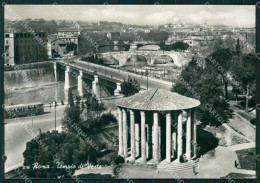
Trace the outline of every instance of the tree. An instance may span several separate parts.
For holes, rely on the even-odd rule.
[[[162,41],[159,45],[162,50],[164,50],[168,51],[173,50],[177,51],[180,50],[180,51],[187,50],[189,47],[190,46],[186,43],[184,43],[179,41],[172,44],[168,45],[167,45],[163,42]]]
[[[106,108],[104,104],[99,102],[96,97],[96,96],[89,92],[88,91],[85,95],[86,100],[81,102],[81,98],[77,97],[76,98],[77,101],[76,104],[70,105],[66,107],[64,112],[64,116],[61,121],[62,126],[64,130],[73,133],[77,133],[77,128],[74,127],[76,126],[86,133],[90,131],[92,126],[96,126],[92,124],[96,122],[97,122],[100,117],[102,113]],[[74,98],[72,94],[70,94],[70,98]],[[72,100],[71,102],[68,103],[72,103]]]
[[[182,50],[187,50],[189,47],[190,46],[186,43],[184,43],[179,41],[174,43],[171,45],[171,50],[177,50],[175,51],[179,50],[184,51]]]
[[[225,48],[224,46],[224,42],[221,38],[217,38],[215,39],[211,42],[210,42],[209,46],[209,50],[214,51]]]
[[[71,90],[69,90],[68,97],[68,103],[71,107],[74,106],[74,101],[73,96]]]
[[[233,68],[232,66],[233,79],[237,81],[243,89],[240,88],[241,93],[245,94],[246,96],[245,98],[246,102],[245,111],[248,112],[248,105],[250,90],[250,85],[252,85],[256,80],[255,75],[256,77],[256,58],[253,53],[252,55],[251,53],[249,54],[245,54],[241,56],[237,56],[235,60],[234,61]],[[251,91],[254,91],[252,88]],[[238,90],[240,90],[239,89],[237,86]]]
[[[236,54],[239,54],[237,55],[241,54],[241,49],[239,39],[237,39],[236,50]]]
[[[73,165],[78,166],[82,163],[86,163],[88,154],[90,152],[86,151],[88,145],[83,141],[75,135],[71,133],[66,133],[64,132],[58,133],[58,131],[49,131],[39,134],[38,136],[30,141],[26,145],[26,149],[23,153],[24,161],[23,166],[30,166],[30,168],[25,170],[24,172],[27,176],[37,178],[58,178],[62,177],[66,178],[71,177],[74,173],[76,169],[73,168],[68,171],[63,168],[58,168],[58,165]],[[50,167],[45,169],[43,168],[37,169],[33,169],[36,163],[45,167],[49,166]]]
[[[194,98],[198,99],[201,103],[199,107],[199,118],[203,125],[218,126],[229,121],[233,114],[233,112],[230,108],[228,103],[220,97],[223,95],[222,87],[222,83],[221,79],[216,78],[207,67],[204,68],[198,65],[197,61],[194,59],[191,60],[183,70],[180,75],[176,82],[171,91],[176,92],[185,96]]]
[[[100,115],[106,108],[104,104],[105,103],[100,103],[96,97],[96,96],[91,93],[87,93],[86,96],[85,109],[86,107],[88,117],[91,118],[95,118],[100,117]]]
[[[127,96],[125,97],[129,96],[134,95],[134,94],[139,92],[141,89],[140,85],[136,80],[129,77],[127,78],[129,79],[125,80],[124,81],[121,85],[121,93],[125,95],[123,96]]]
[[[68,45],[67,43],[66,50],[68,53],[74,51],[74,55],[78,54],[77,53],[77,44],[73,43],[69,43]]]
[[[225,95],[225,99],[228,100],[228,86],[229,82],[228,78],[228,74],[230,70],[232,57],[233,57],[233,53],[229,50],[231,49],[217,49],[219,50],[215,51],[211,54],[205,59],[206,63],[206,70],[209,70],[214,77],[218,78],[219,76],[223,79],[222,80],[224,87]]]

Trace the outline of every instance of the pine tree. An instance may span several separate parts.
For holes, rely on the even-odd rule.
[[[241,54],[241,49],[239,39],[237,39],[236,49],[236,53],[239,54]]]
[[[68,98],[68,103],[70,106],[74,106],[74,101],[73,96],[71,91],[69,89]]]

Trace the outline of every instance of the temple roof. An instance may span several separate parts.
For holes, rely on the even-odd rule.
[[[154,90],[150,90],[138,93],[132,96],[120,99],[116,103],[117,106],[130,109],[142,110],[161,111],[180,110],[184,109],[188,109],[196,107],[200,105],[200,101],[199,101],[195,99],[180,95],[180,94],[173,92],[168,91],[161,89],[152,89]]]

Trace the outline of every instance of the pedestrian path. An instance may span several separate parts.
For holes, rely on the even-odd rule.
[[[254,142],[249,143],[237,144],[235,145],[227,147],[231,149],[231,150],[236,151],[244,149],[252,148],[256,147],[256,143]]]

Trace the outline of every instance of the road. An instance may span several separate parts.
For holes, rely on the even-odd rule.
[[[25,117],[17,118],[17,120],[13,119],[5,119],[5,154],[7,158],[5,165],[5,173],[13,169],[22,165],[23,163],[23,153],[26,148],[26,143],[32,139],[34,135],[38,134],[39,127],[43,133],[49,130],[53,130],[55,126],[55,120],[54,108],[50,109],[46,109],[45,114],[39,115],[33,117],[33,132],[31,132],[32,128],[32,117]],[[56,110],[57,110],[56,115],[57,129],[60,130],[61,128],[61,122],[60,122],[65,106],[58,106]]]
[[[87,62],[76,60],[74,60],[74,63],[70,63],[71,66],[74,67],[80,68],[87,71],[93,71],[91,72],[97,71],[97,74],[103,76],[104,76],[121,81],[122,83],[126,77],[129,76],[132,78],[136,79],[140,84],[142,88],[146,89],[147,87],[147,77],[132,73],[128,72],[122,70],[99,65]],[[170,82],[162,80],[149,77],[148,78],[148,89],[161,88],[161,89],[170,90],[172,87],[172,82]]]

